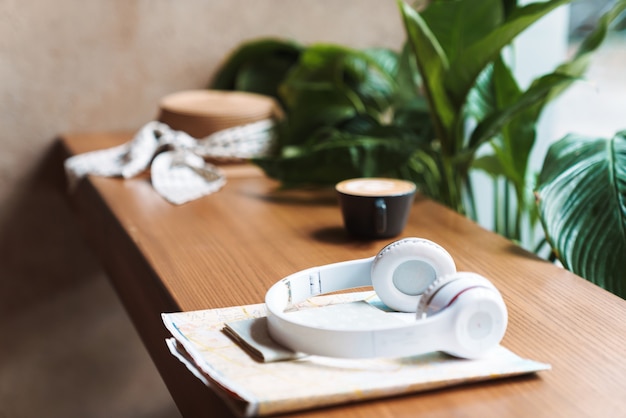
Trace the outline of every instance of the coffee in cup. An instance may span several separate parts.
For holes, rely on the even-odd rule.
[[[412,181],[388,178],[358,178],[341,181],[335,187],[338,195],[345,228],[353,235],[365,238],[381,238],[392,237],[400,234],[404,228],[411,208],[416,190],[416,186]]]

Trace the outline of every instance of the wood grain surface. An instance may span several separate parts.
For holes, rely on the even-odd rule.
[[[161,312],[204,309],[262,302],[269,286],[286,275],[307,267],[375,255],[383,246],[395,239],[356,241],[344,231],[335,193],[330,189],[281,190],[277,183],[262,176],[254,167],[233,167],[226,186],[219,192],[181,206],[170,205],[151,188],[148,174],[131,180],[88,177],[69,195],[86,237],[103,264],[183,416],[229,416],[223,404],[168,353],[163,340],[167,335],[158,317]],[[501,292],[509,310],[509,328],[502,344],[521,356],[552,364],[552,370],[534,375],[451,388],[407,396],[365,402],[290,415],[309,417],[609,417],[626,416],[626,302],[590,283],[523,250],[511,242],[488,231],[448,209],[418,195],[402,237],[417,236],[437,241],[452,254],[459,270],[474,271],[491,279]],[[127,133],[66,134],[60,140],[69,155],[112,146],[131,138]]]

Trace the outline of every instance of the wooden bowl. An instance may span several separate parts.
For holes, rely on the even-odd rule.
[[[280,113],[279,106],[273,98],[259,94],[235,91],[201,90],[189,90],[174,93],[163,97],[159,102],[159,113],[158,120],[166,124],[175,130],[181,130],[195,138],[203,138],[215,132],[232,127],[246,124],[269,118],[277,118]]]

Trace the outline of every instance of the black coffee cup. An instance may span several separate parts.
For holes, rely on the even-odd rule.
[[[356,178],[342,181],[335,186],[338,196],[345,228],[354,236],[365,238],[387,238],[399,235],[405,227],[413,202],[417,186],[411,181],[386,178]]]

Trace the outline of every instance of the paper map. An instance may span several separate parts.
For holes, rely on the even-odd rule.
[[[265,304],[250,305],[198,311],[162,314],[163,321],[173,337],[167,341],[170,351],[184,363],[195,375],[219,394],[237,414],[244,416],[267,415],[408,393],[483,380],[505,377],[550,369],[549,365],[521,358],[503,347],[499,347],[486,358],[479,360],[464,360],[437,353],[398,359],[338,359],[315,356],[305,356],[293,360],[264,363],[255,360],[223,332],[224,323],[253,318],[261,318],[266,315]],[[328,305],[375,298],[372,291],[317,297],[302,304],[302,309],[322,309]]]

